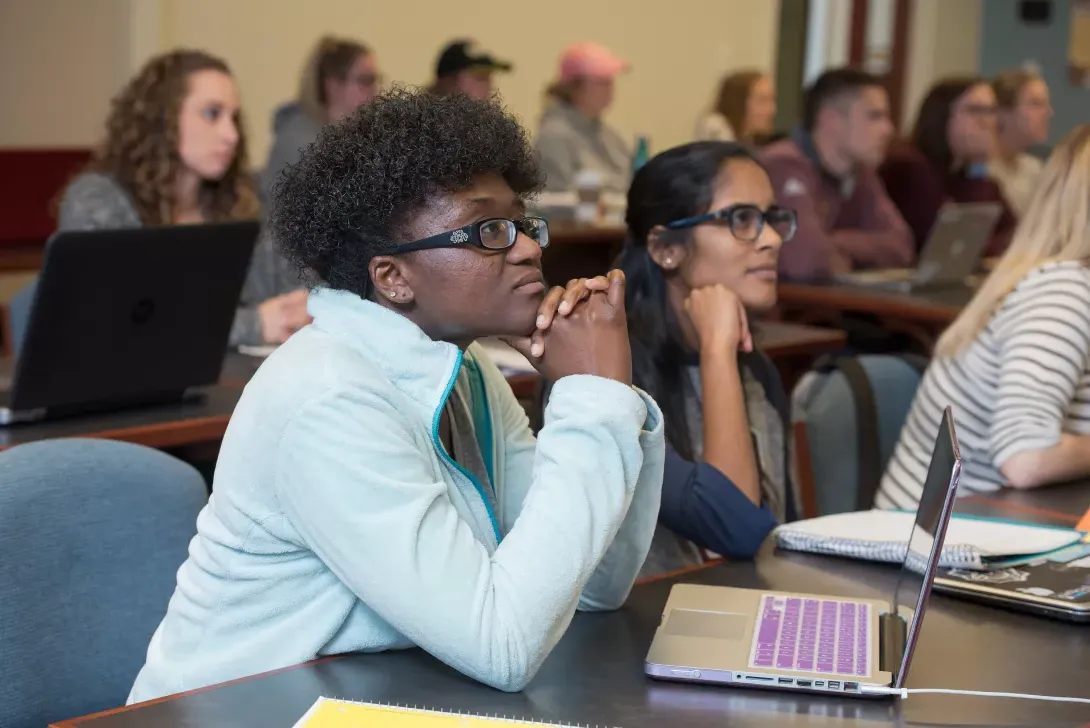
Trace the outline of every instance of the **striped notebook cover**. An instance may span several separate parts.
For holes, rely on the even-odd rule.
[[[581,728],[565,724],[544,723],[499,716],[483,716],[403,706],[396,706],[346,701],[320,697],[294,728],[500,728],[507,726],[550,728]]]
[[[777,546],[789,550],[825,554],[878,562],[903,563],[916,514],[902,511],[873,510],[830,515],[783,525],[775,530]],[[1083,535],[1075,530],[955,514],[948,528],[939,563],[940,568],[985,569],[1024,563],[1080,541]]]

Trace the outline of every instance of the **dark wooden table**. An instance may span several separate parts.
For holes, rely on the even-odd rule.
[[[835,328],[846,327],[845,316],[872,316],[888,331],[902,333],[912,338],[923,350],[930,351],[939,335],[957,316],[975,292],[968,287],[907,293],[899,293],[839,284],[814,284],[783,282],[778,285],[778,315],[784,320]]]
[[[239,354],[230,354],[226,357],[219,386],[209,388],[201,399],[186,403],[94,414],[0,428],[0,450],[39,440],[72,437],[87,437],[120,440],[162,449],[175,450],[215,444],[221,440],[242,389],[264,360]],[[801,361],[808,362],[821,353],[838,348],[844,344],[843,332],[771,321],[759,334],[758,342],[775,361],[796,365]],[[521,401],[528,403],[533,397],[538,378],[532,374],[510,376],[508,381]],[[11,373],[11,359],[0,359],[0,378]]]
[[[1083,726],[1090,723],[1089,706],[983,698],[920,695],[901,702],[891,699],[868,700],[656,682],[643,676],[643,661],[671,585],[686,582],[883,598],[891,592],[899,570],[893,567],[823,557],[777,552],[768,544],[755,561],[716,565],[639,585],[621,612],[580,615],[524,693],[506,694],[479,685],[418,650],[367,655],[338,656],[126,708],[55,724],[53,728],[102,728],[227,726],[268,728],[292,726],[319,696],[513,716],[529,719],[629,728],[753,726]],[[1090,629],[935,595],[929,608],[909,678],[909,687],[936,687],[1090,697]],[[965,498],[958,502],[960,511],[1070,526],[1090,501],[1090,483],[987,498]]]
[[[621,250],[626,233],[625,228],[580,225],[575,223],[553,222],[550,226],[550,246],[542,254],[542,267],[546,280],[552,285],[562,285],[571,278],[588,277],[606,273],[612,266]]]
[[[254,373],[262,360],[237,354],[230,354],[225,359],[220,385],[205,389],[202,398],[183,403],[92,414],[0,428],[0,450],[39,440],[80,437],[120,440],[162,449],[176,449],[218,443],[224,433],[242,388]],[[12,363],[10,359],[0,360],[0,377],[10,372]]]
[[[231,415],[241,393],[240,389],[221,385],[209,388],[201,399],[185,403],[78,416],[38,423],[24,424],[0,428],[0,450],[35,441],[72,437],[109,439],[135,443],[161,449],[170,449],[217,442],[222,438]]]
[[[782,321],[761,321],[756,324],[754,336],[756,346],[770,358],[779,372],[786,391],[790,393],[801,376],[813,366],[815,360],[822,355],[843,349],[847,343],[847,335],[843,330]]]

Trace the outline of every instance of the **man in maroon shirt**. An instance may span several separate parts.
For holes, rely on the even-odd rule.
[[[760,156],[771,177],[779,205],[797,210],[798,231],[780,255],[780,271],[785,278],[819,279],[863,268],[908,267],[915,262],[915,249],[912,234],[875,172],[894,134],[887,93],[874,76],[855,69],[845,68],[825,72],[805,92],[803,125],[790,137],[766,147]]]

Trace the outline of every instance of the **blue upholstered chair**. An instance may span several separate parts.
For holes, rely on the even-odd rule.
[[[18,291],[8,303],[8,324],[10,328],[8,335],[8,340],[14,354],[18,356],[26,333],[37,287],[37,278]]]
[[[27,444],[0,453],[0,728],[41,728],[48,723],[122,705],[144,660],[149,640],[165,611],[207,493],[202,477],[190,466],[160,451],[118,441],[69,439]]]

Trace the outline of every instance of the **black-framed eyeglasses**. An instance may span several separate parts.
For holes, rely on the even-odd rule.
[[[763,211],[758,206],[750,204],[739,204],[701,215],[677,220],[665,225],[666,229],[680,229],[718,222],[727,225],[732,235],[739,240],[746,242],[757,241],[767,223],[786,243],[794,236],[798,226],[796,210],[774,205]]]
[[[391,252],[396,254],[400,253],[465,245],[471,245],[489,250],[503,250],[513,246],[520,232],[535,241],[542,248],[548,247],[549,243],[548,225],[545,219],[536,217],[523,217],[518,219],[492,218],[472,223],[463,227],[398,246]]]

